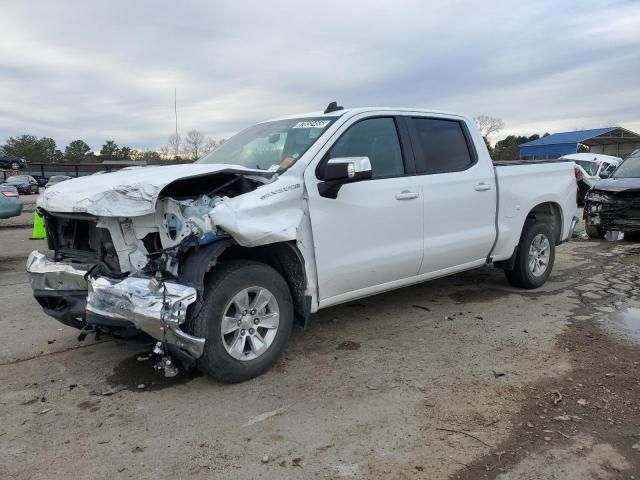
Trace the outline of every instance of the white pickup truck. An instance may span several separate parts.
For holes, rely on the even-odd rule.
[[[481,135],[469,117],[418,109],[374,108],[344,109],[333,103],[323,112],[281,117],[246,129],[194,164],[138,168],[70,180],[47,189],[38,199],[38,209],[44,216],[51,253],[32,252],[26,265],[34,295],[47,314],[86,333],[101,332],[124,336],[143,331],[155,338],[166,375],[175,374],[178,359],[186,369],[193,365],[215,378],[227,382],[243,381],[268,370],[285,347],[295,319],[307,322],[310,314],[326,307],[489,264],[504,269],[509,282],[521,288],[537,288],[549,278],[554,262],[555,246],[569,238],[576,223],[576,183],[572,161],[492,163]]]

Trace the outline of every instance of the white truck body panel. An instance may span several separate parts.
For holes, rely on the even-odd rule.
[[[499,165],[495,167],[499,185],[498,206],[498,239],[492,256],[495,261],[503,260],[510,257],[518,243],[523,226],[528,214],[538,205],[550,202],[560,206],[562,232],[559,240],[568,240],[570,226],[573,219],[577,214],[576,195],[576,185],[572,162],[521,163],[514,162],[513,165],[505,166]]]

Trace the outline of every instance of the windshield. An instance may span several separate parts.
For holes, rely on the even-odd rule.
[[[594,162],[577,160],[574,162],[581,167],[588,175],[595,176],[598,169],[598,164]]]
[[[224,143],[217,149],[200,159],[195,163],[220,164],[228,164],[241,166],[254,169],[277,171],[286,169],[295,163],[338,117],[318,117],[316,118],[307,118],[289,119],[263,123],[251,127],[239,133]]]
[[[6,181],[7,183],[12,182],[28,182],[29,180],[27,176],[10,176]]]
[[[640,152],[634,156],[630,156],[614,171],[613,176],[616,178],[640,178]]]

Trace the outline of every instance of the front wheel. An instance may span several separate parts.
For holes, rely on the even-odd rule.
[[[525,222],[517,250],[514,270],[504,272],[510,284],[520,288],[529,289],[538,288],[546,282],[552,270],[555,258],[555,246],[552,231],[548,224],[532,220]]]
[[[285,348],[293,326],[294,314],[290,291],[286,282],[276,270],[266,264],[250,261],[231,261],[217,265],[205,284],[204,303],[198,314],[188,320],[188,330],[194,335],[205,338],[204,353],[197,361],[198,368],[209,376],[226,383],[236,383],[250,379],[263,373],[271,367]]]

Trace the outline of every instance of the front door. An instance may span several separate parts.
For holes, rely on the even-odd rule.
[[[419,177],[409,174],[399,136],[397,120],[393,117],[377,117],[352,121],[323,157],[322,161],[342,157],[369,157],[372,165],[372,179],[342,185],[336,199],[322,197],[318,191],[314,168],[308,168],[304,175],[309,198],[309,207],[316,257],[320,306],[338,303],[366,293],[366,289],[416,275],[420,269],[423,253],[423,200]]]

